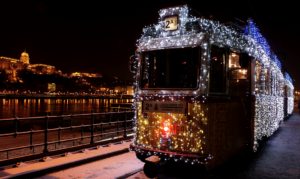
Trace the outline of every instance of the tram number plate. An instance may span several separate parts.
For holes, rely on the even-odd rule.
[[[176,123],[172,125],[174,126],[171,127],[171,132],[172,130],[173,135],[179,135],[179,133],[184,134],[182,133],[186,133],[188,129],[188,125],[184,124],[180,124]]]
[[[171,129],[171,133],[174,135],[179,135],[181,132],[181,136],[184,133],[191,132],[195,132],[197,127],[196,126],[192,127],[190,125],[184,124],[183,124],[176,123],[172,125],[170,131]]]

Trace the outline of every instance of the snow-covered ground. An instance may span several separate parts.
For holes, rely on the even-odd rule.
[[[143,163],[136,159],[135,154],[134,152],[128,152],[130,153],[126,153],[116,156],[93,162],[74,167],[67,169],[47,174],[47,175],[41,177],[35,178],[38,179],[57,179],[55,178],[64,179],[75,179],[79,178],[81,179],[94,178],[109,179],[113,179],[143,167]]]
[[[135,156],[135,152],[129,152],[123,154],[104,159],[99,160],[94,162],[84,164],[67,169],[51,173],[41,177],[38,179],[71,178],[96,178],[107,179],[114,178],[118,177],[135,170],[143,168],[143,163],[138,160]],[[123,144],[119,144],[115,145],[113,144],[109,147],[101,147],[96,150],[87,150],[83,153],[71,154],[66,157],[63,157],[55,159],[47,158],[46,162],[40,162],[32,164],[26,164],[22,163],[19,167],[15,168],[8,169],[0,171],[0,178],[8,178],[18,176],[22,176],[22,174],[28,174],[33,173],[38,170],[48,169],[52,167],[56,167],[65,164],[83,160],[88,158],[92,158],[119,150],[123,150],[129,147],[130,142],[124,142]]]
[[[147,176],[146,177],[143,171],[141,171],[127,178],[128,179],[149,179]]]

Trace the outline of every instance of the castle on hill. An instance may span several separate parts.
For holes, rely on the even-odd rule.
[[[45,64],[30,64],[30,60],[29,55],[25,50],[21,55],[20,59],[11,58],[9,57],[0,56],[0,74],[4,75],[5,77],[6,82],[11,83],[17,83],[18,81],[22,82],[22,80],[17,73],[25,70],[30,71],[34,74],[49,74],[49,75],[53,74],[57,74],[62,75],[62,73],[60,70],[56,70],[55,66],[53,66]]]

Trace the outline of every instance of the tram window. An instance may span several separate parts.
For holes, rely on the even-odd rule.
[[[144,57],[143,62],[143,67],[142,80],[141,84],[142,88],[197,88],[197,80],[199,56],[199,48],[181,48],[179,49],[171,49],[151,51],[142,53]]]
[[[290,90],[287,85],[286,90],[286,97],[290,97],[289,94]]]
[[[210,92],[225,92],[226,90],[226,81],[225,58],[225,49],[223,48],[219,48],[216,46],[212,46],[211,53],[211,57],[210,76]]]
[[[229,55],[229,63],[230,75],[230,79],[233,80],[247,79],[247,69],[241,69],[240,62],[241,58],[239,52],[240,51],[231,51]]]
[[[230,79],[238,80],[243,79],[247,79],[247,69],[233,69],[235,70],[231,70],[230,73]]]
[[[278,80],[278,96],[284,97],[283,96],[284,92],[283,81],[282,82],[279,78]]]
[[[240,56],[237,52],[233,51],[232,51],[229,56],[229,68],[238,68],[242,67],[240,65]]]
[[[265,70],[265,94],[269,95],[270,93],[270,69],[269,71],[266,67]]]
[[[256,61],[256,90],[255,88],[256,95],[258,93],[262,94],[260,93],[263,93],[263,89],[261,84],[262,82],[261,76],[262,64],[261,66],[260,62]]]
[[[270,88],[271,86],[270,90],[271,92],[269,93],[273,96],[277,95],[276,94],[276,86],[275,88],[276,80],[276,76],[272,74],[270,76]]]
[[[280,96],[280,91],[281,89],[280,88],[281,84],[279,78],[278,74],[277,76],[276,74],[276,95],[279,96]]]

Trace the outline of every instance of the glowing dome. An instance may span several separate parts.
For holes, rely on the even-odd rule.
[[[26,51],[26,50],[21,54],[20,61],[24,63],[29,64],[29,56],[27,52]]]
[[[25,50],[21,55],[21,57],[29,57],[28,52],[27,54]]]

